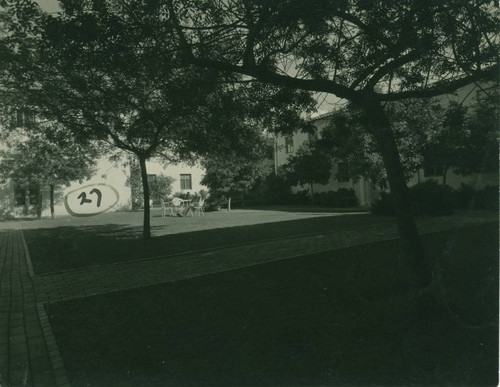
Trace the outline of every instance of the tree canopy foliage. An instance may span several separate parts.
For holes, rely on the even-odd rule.
[[[39,122],[35,128],[27,129],[18,128],[12,132],[2,131],[2,138],[7,148],[0,151],[0,175],[3,179],[10,178],[14,183],[23,188],[34,187],[38,188],[37,209],[37,216],[41,217],[42,205],[42,189],[48,188],[50,192],[50,206],[52,218],[54,215],[54,192],[57,187],[67,185],[72,181],[90,178],[95,169],[96,160],[98,153],[96,147],[81,145],[68,135],[61,126],[53,122]]]
[[[315,146],[306,142],[298,149],[296,153],[288,157],[287,162],[283,167],[288,182],[294,185],[309,185],[312,203],[314,203],[314,183],[325,184],[329,181],[331,175],[332,161],[331,153],[325,152],[324,148]]]
[[[417,100],[413,99],[390,102],[385,107],[391,121],[406,179],[410,180],[419,169],[437,171],[443,178],[443,184],[446,185],[446,173],[451,169],[454,173],[464,175],[474,172],[497,172],[498,139],[496,135],[498,126],[498,94],[492,89],[485,92],[479,92],[479,99],[475,98],[464,104],[464,100],[444,102],[437,98]],[[386,186],[387,174],[376,144],[367,132],[361,113],[355,106],[349,105],[331,114],[328,125],[323,129],[318,145],[331,153],[335,159],[348,164],[350,177],[354,179],[361,177],[366,178],[382,187]]]
[[[474,81],[496,79],[498,72],[497,55],[499,48],[498,8],[489,0],[470,2],[459,0],[448,0],[436,2],[415,0],[411,1],[321,0],[305,1],[239,0],[224,1],[214,0],[166,0],[172,22],[179,38],[179,48],[183,53],[187,62],[210,68],[241,73],[268,83],[317,92],[325,92],[347,100],[360,108],[369,134],[373,139],[384,163],[396,210],[398,226],[406,257],[412,257],[416,269],[414,279],[423,278],[430,280],[422,248],[411,212],[410,200],[404,172],[390,119],[383,107],[383,102],[437,96],[453,91]]]
[[[149,237],[149,188],[147,182],[146,160],[156,156],[173,163],[181,161],[190,162],[203,155],[225,152],[232,147],[234,153],[244,144],[248,148],[255,148],[256,144],[250,142],[253,135],[247,128],[259,124],[260,130],[269,125],[274,130],[306,126],[300,115],[302,109],[311,107],[313,103],[309,93],[274,86],[243,82],[239,75],[185,64],[182,53],[176,50],[177,36],[173,33],[165,3],[155,1],[125,2],[114,0],[77,2],[66,0],[60,2],[64,12],[56,16],[50,16],[40,13],[34,22],[37,28],[33,33],[32,51],[23,58],[23,71],[14,71],[19,85],[23,85],[32,102],[42,107],[47,115],[61,123],[81,139],[92,138],[134,154],[139,159],[144,193],[144,238]],[[24,9],[24,5],[17,3],[17,9]]]

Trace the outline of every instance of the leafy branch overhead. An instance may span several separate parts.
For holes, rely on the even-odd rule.
[[[350,102],[362,111],[366,130],[383,162],[392,195],[405,257],[411,258],[414,276],[410,280],[413,284],[429,282],[431,278],[411,210],[411,201],[406,183],[406,176],[390,116],[384,108],[385,102],[416,98],[426,98],[446,94],[477,81],[494,81],[498,74],[498,56],[500,39],[497,7],[489,0],[470,2],[455,0],[432,2],[414,0],[410,1],[316,0],[305,2],[301,0],[274,1],[270,0],[233,0],[228,2],[215,0],[166,0],[171,23],[178,37],[178,47],[186,62],[203,67],[242,74],[265,83],[308,91],[329,93]]]
[[[267,82],[306,90],[327,92],[349,100],[361,100],[364,93],[379,90],[371,96],[379,100],[391,100],[435,96],[452,91],[471,82],[484,79],[495,79],[498,69],[496,57],[499,50],[498,23],[498,10],[491,1],[466,2],[454,0],[435,2],[410,1],[400,2],[348,0],[336,1],[315,0],[307,3],[300,0],[273,1],[263,0],[250,2],[239,0],[229,2],[192,0],[188,1],[168,0],[171,18],[180,40],[180,46],[188,60],[201,65],[243,73]]]

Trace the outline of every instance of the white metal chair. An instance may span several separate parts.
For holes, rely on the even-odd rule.
[[[183,206],[183,201],[178,198],[174,198],[170,201],[166,202],[162,199],[161,198],[162,213],[162,217],[166,216],[167,212],[169,212],[170,216],[176,216],[177,214]]]
[[[180,210],[183,206],[183,200],[177,197],[176,197],[171,200],[171,215],[174,216],[178,214]]]
[[[167,208],[168,208],[167,205],[163,199],[160,199],[161,206],[162,210],[162,217],[165,217],[166,216]]]
[[[191,207],[193,211],[193,214],[198,213],[199,216],[204,215],[204,198],[202,197],[199,198],[201,199],[197,202],[193,203]]]

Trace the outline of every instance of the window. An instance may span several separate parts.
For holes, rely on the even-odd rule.
[[[34,121],[34,113],[28,109],[24,108],[22,109],[18,109],[14,111],[13,119],[12,121],[14,127],[29,127],[33,125]]]
[[[312,133],[308,133],[308,140],[310,144],[315,144],[317,142],[318,138],[318,136],[317,131],[316,131]]]
[[[181,174],[180,177],[180,185],[181,190],[191,190],[192,188],[192,179],[191,174]]]
[[[37,187],[33,186],[28,187],[27,189],[24,187],[16,184],[14,187],[15,206],[22,206],[26,205],[26,199],[28,196],[28,204],[36,204],[37,201],[38,189]]]
[[[425,163],[424,161],[424,177],[438,176],[442,176],[443,174],[443,167],[435,164]]]
[[[288,136],[286,137],[285,138],[285,150],[287,154],[293,152],[294,142],[293,143],[293,138],[292,136]]]
[[[341,162],[339,163],[338,164],[338,170],[336,175],[336,179],[340,182],[345,182],[349,181],[349,171],[348,164],[345,162]]]

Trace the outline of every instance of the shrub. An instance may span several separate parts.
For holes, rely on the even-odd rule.
[[[308,190],[306,189],[307,190],[302,190],[295,193],[290,196],[290,200],[291,204],[306,204],[311,202],[310,196]]]
[[[191,198],[191,194],[187,192],[175,192],[173,195],[173,197],[177,197],[181,199],[186,200],[186,199]]]
[[[410,196],[412,207],[412,213],[415,215],[450,215],[453,211],[453,190],[448,186],[443,186],[434,180],[429,180],[410,187]],[[382,192],[380,198],[372,204],[371,210],[373,214],[385,216],[390,216],[394,215],[394,211],[391,194]]]
[[[199,192],[199,195],[205,200],[207,199],[209,195],[208,191],[207,191],[203,189],[202,188]]]
[[[381,192],[379,198],[371,206],[371,211],[374,215],[383,216],[392,216],[395,214],[391,196],[390,193],[385,192]]]
[[[359,205],[358,199],[353,189],[341,188],[336,191],[332,191],[332,190],[315,194],[315,203],[319,205],[331,207],[343,208],[348,207],[355,207]]]
[[[410,192],[412,203],[412,210],[414,215],[450,215],[453,211],[453,191],[451,187],[441,185],[435,180],[428,180],[411,187]]]
[[[315,204],[323,206],[333,206],[333,205],[335,198],[335,191],[329,190],[331,191],[322,192],[314,194]]]
[[[499,196],[498,187],[489,185],[484,187],[476,193],[473,199],[472,203],[474,208],[480,209],[497,210],[499,209]]]
[[[160,199],[165,199],[170,196],[172,190],[172,186],[175,179],[169,176],[160,175],[148,181],[150,190],[150,197],[153,201],[153,205],[160,205]]]
[[[266,178],[265,182],[264,197],[267,204],[286,204],[289,202],[291,195],[291,187],[284,177],[274,175],[270,175]]]
[[[454,191],[453,196],[453,203],[454,207],[458,209],[462,209],[471,206],[474,197],[476,193],[475,189],[470,185],[462,183],[460,187]]]
[[[352,188],[346,189],[348,188],[340,188],[334,193],[333,198],[333,206],[342,208],[349,207],[355,207],[359,205],[358,199],[353,189]]]

